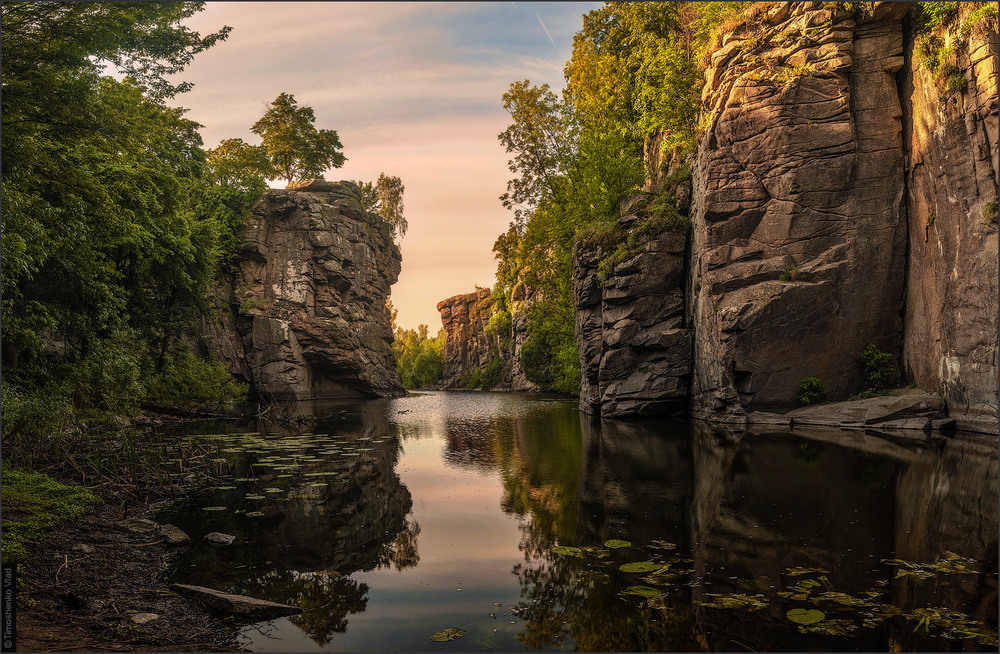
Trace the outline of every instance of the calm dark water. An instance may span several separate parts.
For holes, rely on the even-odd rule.
[[[318,418],[295,429],[257,424],[250,432],[182,437],[213,451],[223,475],[218,485],[159,515],[197,539],[171,569],[172,580],[299,605],[304,614],[248,627],[241,632],[249,648],[260,651],[456,651],[548,649],[595,651],[997,651],[997,441],[973,437],[904,442],[875,434],[829,430],[749,433],[700,423],[592,421],[571,402],[515,394],[425,393],[396,400],[346,404],[314,411]],[[233,546],[215,548],[199,539],[212,530],[238,536]],[[452,642],[432,642],[429,636],[450,627],[467,633]],[[622,547],[604,546],[611,539],[628,542]]]

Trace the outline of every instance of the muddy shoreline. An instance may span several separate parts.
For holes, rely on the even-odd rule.
[[[165,577],[165,570],[184,545],[170,546],[147,521],[161,503],[147,503],[122,510],[105,503],[89,516],[59,526],[32,546],[29,558],[17,567],[17,650],[47,652],[64,651],[244,651],[237,642],[237,627],[210,613],[199,601],[174,593]]]

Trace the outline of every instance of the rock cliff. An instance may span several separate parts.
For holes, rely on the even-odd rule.
[[[582,371],[580,405],[582,410],[610,417],[680,412],[686,408],[691,370],[691,330],[685,326],[683,289],[685,276],[687,229],[666,231],[646,239],[638,249],[608,271],[606,280],[601,278],[599,263],[609,253],[599,245],[580,240],[574,248],[573,285],[576,310],[576,328]],[[637,196],[623,201],[619,228],[626,230],[637,221],[648,198]]]
[[[965,423],[977,422],[995,433],[997,424],[997,395],[998,272],[996,159],[997,155],[997,34],[980,25],[963,38],[959,32],[935,34],[966,46],[953,49],[954,78],[943,79],[913,62],[918,57],[914,29],[907,30],[905,55],[909,63],[900,83],[903,100],[906,203],[909,241],[903,363],[909,376],[922,388],[943,394],[953,416]],[[972,7],[965,4],[959,8],[959,24]]]
[[[695,168],[693,294],[695,373],[691,399],[696,416],[741,416],[746,409],[795,405],[802,379],[820,377],[834,399],[858,391],[863,371],[860,354],[870,342],[897,357],[900,352],[906,245],[901,110],[894,76],[903,64],[902,19],[907,5],[882,3],[869,18],[855,20],[849,12],[807,8],[811,3],[775,6],[761,22],[730,35],[712,58],[702,99],[709,117]]]
[[[358,188],[350,182],[322,183],[300,190],[270,190],[255,205],[243,232],[238,264],[232,283],[215,291],[215,315],[203,319],[203,339],[211,352],[229,364],[234,375],[249,383],[262,398],[299,400],[360,396],[397,396],[403,394],[391,350],[391,320],[386,305],[390,287],[399,276],[401,256],[381,218],[363,210]]]
[[[496,310],[491,291],[487,289],[479,289],[475,292],[451,297],[437,304],[446,336],[444,354],[442,384],[445,388],[485,388],[520,391],[537,390],[537,386],[525,378],[520,359],[521,348],[526,338],[525,312],[532,299],[533,290],[520,283],[514,290],[510,323],[494,321],[493,328],[489,327]]]
[[[871,344],[890,354],[900,379],[941,395],[960,427],[997,431],[997,43],[995,29],[959,29],[971,7],[961,6],[953,32],[934,35],[950,47],[947,80],[923,62],[912,3],[877,3],[859,8],[848,3],[759,3],[744,22],[726,33],[711,57],[702,96],[703,132],[693,159],[691,189],[667,188],[680,209],[690,202],[691,234],[687,255],[668,235],[646,239],[645,251],[611,271],[601,288],[594,272],[607,253],[580,243],[574,263],[578,337],[583,373],[582,408],[616,416],[677,409],[687,395],[691,414],[712,420],[744,422],[748,413],[795,408],[803,379],[819,377],[835,401],[865,389],[864,349]],[[647,191],[662,193],[671,182],[671,153],[662,154],[656,137],[647,142]],[[650,339],[671,330],[676,336],[671,383],[662,383],[666,362],[655,364],[639,355]],[[606,315],[609,306],[633,303],[645,316],[635,326]],[[682,330],[690,334],[690,373],[683,373]]]

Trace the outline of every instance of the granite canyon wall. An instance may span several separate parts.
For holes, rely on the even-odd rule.
[[[203,318],[202,337],[211,353],[229,364],[231,372],[263,398],[300,400],[348,397],[395,396],[404,394],[391,350],[391,319],[386,304],[390,288],[399,276],[401,257],[385,222],[362,208],[360,190],[350,182],[332,183],[319,180],[301,185],[301,190],[268,190],[254,207],[243,230],[238,266],[231,281],[216,289],[213,315]]]
[[[960,427],[997,432],[997,35],[981,28],[936,35],[953,46],[951,77],[944,79],[920,62],[912,3],[876,3],[870,12],[827,3],[776,3],[728,32],[711,58],[702,97],[704,130],[693,158],[691,191],[670,190],[680,208],[690,199],[691,240],[685,253],[670,233],[647,239],[645,250],[597,284],[595,272],[604,253],[578,245],[575,260],[577,331],[583,377],[582,409],[611,416],[685,410],[710,421],[744,422],[748,413],[796,407],[802,380],[819,377],[835,401],[865,389],[864,349],[871,344],[892,356],[902,381],[942,395]],[[647,191],[660,191],[674,163],[653,138],[647,146]],[[651,358],[650,343],[672,330],[677,337],[669,363]],[[631,297],[643,316],[636,324],[616,317]],[[960,5],[958,25],[972,8]],[[685,352],[680,333],[686,333],[692,346]]]

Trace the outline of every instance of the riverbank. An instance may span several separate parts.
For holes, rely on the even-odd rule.
[[[17,624],[17,648],[22,651],[242,651],[236,641],[235,627],[210,614],[196,601],[171,591],[163,573],[178,551],[158,535],[158,527],[147,518],[157,507],[151,503],[120,510],[106,503],[98,507],[94,513],[59,526],[29,546],[27,558],[18,565]]]

